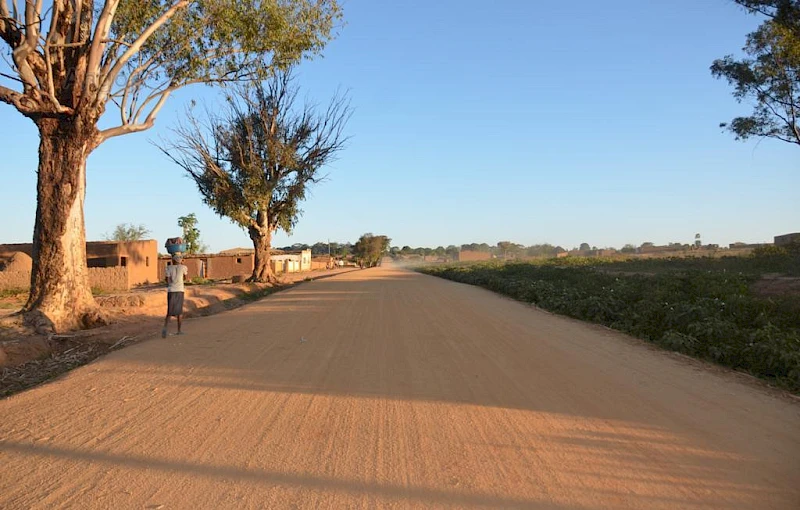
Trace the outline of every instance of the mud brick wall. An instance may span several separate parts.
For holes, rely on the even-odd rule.
[[[112,267],[108,268],[88,268],[89,273],[90,287],[96,289],[106,292],[125,291],[129,290],[128,270],[124,267]]]
[[[30,288],[31,274],[29,271],[0,271],[0,290],[24,289],[26,290]]]
[[[207,271],[209,279],[226,279],[238,275],[251,275],[254,267],[254,255],[248,254],[249,255],[227,256],[213,256],[208,258],[208,269]]]
[[[128,275],[127,268],[121,267],[112,267],[110,268],[88,268],[89,273],[90,287],[105,292],[110,292],[125,291],[129,290]],[[0,290],[21,289],[30,289],[31,272],[5,271],[0,271]]]

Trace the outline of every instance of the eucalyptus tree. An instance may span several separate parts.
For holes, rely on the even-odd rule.
[[[86,266],[84,207],[87,156],[108,139],[149,129],[172,92],[192,84],[216,84],[267,76],[272,71],[320,51],[330,38],[341,13],[336,0],[53,0],[46,3],[42,0],[0,0],[0,39],[11,55],[0,68],[0,99],[34,122],[40,134],[37,192],[37,207],[33,238],[33,266],[30,296],[24,308],[28,321],[41,328],[58,330],[91,325],[103,319],[91,295]]]

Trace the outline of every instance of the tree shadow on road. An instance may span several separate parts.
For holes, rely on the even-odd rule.
[[[779,488],[791,486],[790,480],[754,482],[753,474],[777,469],[756,455],[765,438],[752,438],[751,455],[731,452],[727,437],[687,440],[685,417],[673,415],[668,396],[657,403],[653,396],[666,387],[658,379],[618,369],[617,351],[594,350],[572,336],[566,322],[543,323],[534,328],[518,311],[525,306],[502,299],[484,300],[485,291],[444,282],[426,286],[429,277],[396,271],[377,278],[369,270],[298,287],[219,316],[189,320],[185,325],[188,335],[143,343],[110,355],[87,368],[86,386],[122,377],[134,387],[158,386],[160,392],[148,397],[147,408],[154,408],[172,392],[198,390],[196,405],[212,407],[231,400],[246,400],[268,409],[288,398],[330,406],[330,415],[358,421],[360,415],[348,416],[353,399],[366,418],[389,406],[424,431],[460,424],[454,450],[465,459],[488,459],[493,470],[525,461],[548,468],[530,474],[530,479],[556,486],[563,499],[517,498],[473,490],[446,490],[386,483],[370,483],[335,477],[294,475],[276,471],[197,463],[117,453],[88,451],[73,447],[5,440],[0,443],[1,451],[141,469],[176,471],[192,476],[241,479],[254,484],[288,485],[337,492],[371,494],[392,501],[459,506],[543,507],[567,510],[597,506],[643,508],[758,507],[760,502],[790,503],[800,497]],[[459,458],[434,440],[429,445],[432,458]],[[554,468],[574,485],[559,487],[559,478],[547,471]],[[721,427],[735,436],[735,416],[731,416],[732,424]],[[393,431],[395,423],[378,423],[380,430]],[[302,429],[301,416],[286,416]],[[788,479],[793,471],[789,464],[782,466]]]

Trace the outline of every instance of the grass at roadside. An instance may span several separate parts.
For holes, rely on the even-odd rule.
[[[604,325],[652,342],[665,348],[747,372],[800,393],[800,295],[760,296],[752,291],[752,285],[766,273],[779,273],[793,275],[800,273],[800,260],[796,255],[768,253],[758,256],[733,260],[720,259],[641,260],[608,262],[601,259],[554,259],[536,262],[493,262],[419,268],[421,272],[464,283],[480,286],[556,313]]]
[[[23,289],[0,289],[0,299],[7,298],[13,298],[18,297],[21,295],[27,295],[27,290]]]
[[[23,289],[0,289],[0,309],[6,310],[10,310],[14,309],[17,310],[21,308],[27,300],[28,294],[27,290]]]
[[[258,287],[250,291],[244,293],[238,298],[246,302],[253,302],[277,292],[284,290],[292,286],[292,284],[285,285],[281,285],[268,287]]]

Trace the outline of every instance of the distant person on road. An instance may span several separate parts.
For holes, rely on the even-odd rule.
[[[177,317],[177,334],[182,335],[181,327],[184,296],[184,278],[188,273],[188,267],[182,264],[182,257],[178,254],[172,255],[172,264],[166,267],[166,280],[168,285],[167,304],[167,311],[162,333],[162,338],[166,338],[168,325],[171,316]]]

